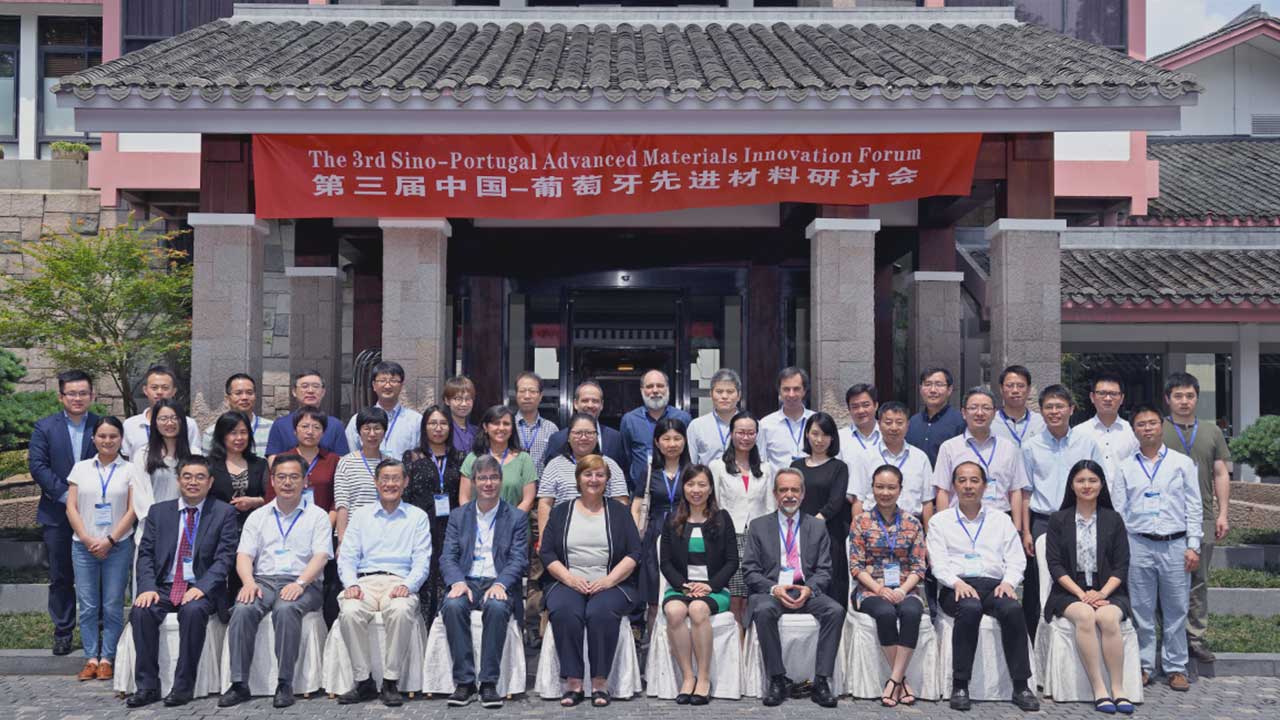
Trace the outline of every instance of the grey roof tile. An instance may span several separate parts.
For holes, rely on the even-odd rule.
[[[1134,220],[1139,223],[1188,221],[1221,223],[1280,224],[1280,138],[1270,139],[1242,137],[1196,137],[1160,138],[1150,137],[1148,143],[1148,158],[1160,162],[1160,196],[1149,203],[1147,216]]]

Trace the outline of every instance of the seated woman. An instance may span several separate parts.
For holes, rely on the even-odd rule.
[[[900,510],[898,504],[903,482],[903,473],[893,464],[883,464],[873,472],[871,487],[875,505],[855,518],[850,533],[850,571],[858,582],[853,599],[857,610],[874,618],[881,649],[891,669],[881,700],[883,706],[912,705],[916,699],[905,679],[905,673],[916,645],[924,604],[920,592],[925,576],[927,556],[922,523],[911,514]]]
[[[1054,580],[1044,607],[1045,622],[1051,622],[1057,617],[1066,617],[1075,627],[1077,648],[1095,697],[1095,709],[1105,713],[1134,713],[1134,705],[1125,696],[1123,664],[1124,646],[1120,623],[1131,614],[1127,586],[1130,555],[1125,523],[1113,506],[1103,469],[1092,460],[1080,460],[1071,469],[1061,509],[1052,515],[1047,529],[1045,555],[1050,575]],[[1110,676],[1112,687],[1109,693],[1101,671],[1103,661]],[[1101,648],[1095,628],[1101,631]]]
[[[673,654],[681,669],[683,680],[680,692],[675,699],[677,704],[705,705],[709,703],[712,638],[711,616],[730,610],[730,597],[727,586],[739,566],[736,533],[731,515],[717,505],[710,469],[703,465],[691,465],[685,470],[682,481],[682,493],[674,511],[662,526],[660,568],[669,585],[661,601]],[[693,660],[696,656],[699,673],[694,675]],[[686,618],[691,622],[687,629],[684,622]]]
[[[544,599],[554,633],[561,677],[567,687],[560,704],[569,708],[583,701],[583,640],[585,631],[591,670],[592,704],[597,707],[609,706],[611,700],[606,684],[618,643],[621,621],[630,615],[640,598],[635,573],[640,553],[640,538],[627,506],[604,496],[610,473],[603,457],[593,454],[578,459],[575,473],[581,497],[553,508],[541,539],[540,557],[544,567]]]

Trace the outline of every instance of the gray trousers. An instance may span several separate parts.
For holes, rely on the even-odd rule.
[[[263,596],[248,604],[236,602],[232,610],[227,636],[230,654],[230,678],[232,682],[247,682],[253,657],[258,626],[267,613],[271,613],[275,642],[275,651],[279,666],[278,683],[292,684],[300,643],[302,620],[306,613],[322,609],[323,593],[320,585],[314,582],[307,586],[302,595],[294,601],[286,601],[279,598],[280,589],[295,580],[295,576],[254,576]]]

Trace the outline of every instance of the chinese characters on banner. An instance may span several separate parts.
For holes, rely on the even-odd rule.
[[[253,150],[257,216],[264,218],[356,217],[436,217],[555,218],[781,202],[863,205],[916,199],[932,195],[969,195],[981,134],[932,134],[928,135],[497,135],[486,136],[308,135],[255,135]]]

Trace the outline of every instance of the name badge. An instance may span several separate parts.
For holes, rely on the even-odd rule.
[[[1001,497],[997,494],[987,494],[983,496],[983,504],[989,506],[998,507]]]
[[[434,494],[434,508],[436,517],[445,517],[449,516],[451,510],[449,496],[444,494]]]
[[[899,562],[891,562],[884,565],[884,579],[883,584],[891,588],[895,588],[901,586],[901,571]]]
[[[94,511],[93,516],[95,525],[99,527],[110,527],[112,524],[112,503],[99,503],[94,505]]]
[[[973,552],[966,552],[964,555],[960,575],[963,577],[976,577],[981,576],[982,570],[982,562],[980,554]]]
[[[779,574],[778,585],[789,586],[794,584],[794,578],[795,572],[793,568],[787,567],[783,567]]]
[[[314,504],[314,489],[309,487],[304,489],[302,493],[301,498],[304,504]]]
[[[277,548],[273,551],[275,558],[287,558],[290,554],[287,548],[281,547]]]
[[[188,583],[193,583],[196,579],[196,575],[194,569],[194,561],[193,557],[185,557],[182,562],[183,574],[184,580]]]
[[[1159,505],[1161,494],[1159,491],[1145,491],[1143,494],[1143,513],[1154,516],[1159,514]]]

